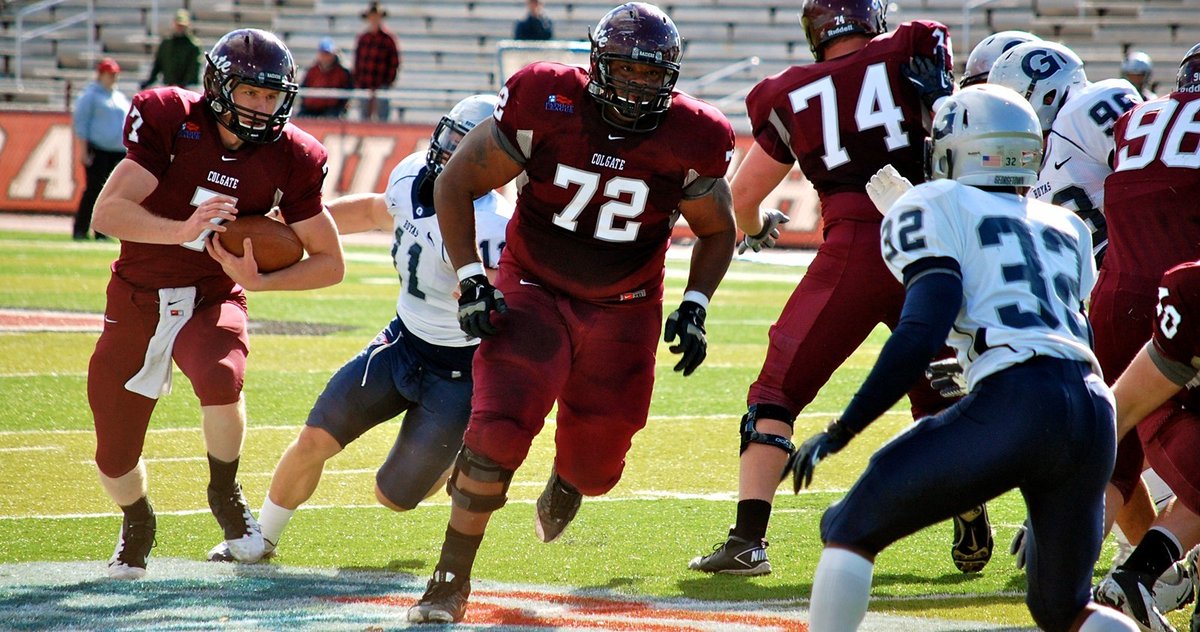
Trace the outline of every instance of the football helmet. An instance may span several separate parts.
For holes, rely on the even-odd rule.
[[[805,0],[802,6],[800,20],[815,61],[822,61],[824,57],[822,50],[825,44],[838,37],[853,34],[861,34],[873,37],[887,31],[886,20],[886,6],[882,0]]]
[[[292,107],[299,88],[295,80],[296,68],[292,55],[284,43],[273,33],[257,29],[239,29],[230,32],[218,40],[205,57],[207,63],[204,78],[204,94],[219,123],[245,142],[269,143],[279,138],[292,113]],[[274,113],[264,113],[236,104],[233,98],[236,88],[243,84],[279,91],[281,95]]]
[[[1006,51],[1022,43],[1042,40],[1038,36],[1024,31],[1010,30],[992,34],[980,41],[971,51],[966,62],[963,78],[960,83],[960,88],[986,82],[990,70],[997,59]]]
[[[964,88],[953,95],[940,107],[933,120],[928,165],[930,179],[949,178],[968,185],[982,186],[1026,187],[1036,184],[1043,153],[1043,142],[1037,115],[1030,104],[1021,95],[1006,87],[988,83]]]
[[[446,115],[441,118],[432,135],[426,156],[427,178],[433,178],[439,174],[463,137],[478,124],[492,115],[498,103],[496,95],[478,94],[467,97],[456,104]]]
[[[1177,78],[1177,88],[1180,90],[1193,91],[1200,91],[1200,44],[1196,44],[1187,52],[1181,62]]]
[[[1149,83],[1153,67],[1152,59],[1147,53],[1139,51],[1135,51],[1130,53],[1121,65],[1120,71],[1123,78],[1127,78],[1127,75],[1133,74],[1144,75],[1144,83]]]
[[[628,2],[608,12],[588,35],[591,45],[588,93],[601,104],[605,120],[616,127],[630,131],[648,131],[657,127],[661,116],[670,106],[672,93],[679,76],[681,54],[681,38],[672,20],[656,6],[639,2]],[[618,78],[613,71],[613,64],[622,62],[631,62],[658,67],[665,71],[661,85],[650,85]],[[620,114],[624,121],[610,115],[610,108]]]
[[[1034,108],[1043,130],[1048,133],[1058,113],[1073,89],[1086,86],[1088,82],[1081,59],[1072,51],[1062,44],[1046,41],[1037,41],[1020,44],[1003,53],[992,66],[987,83],[1005,86],[1023,95]]]

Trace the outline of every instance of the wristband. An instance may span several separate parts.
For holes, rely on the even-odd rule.
[[[681,301],[690,301],[695,303],[707,311],[709,304],[709,297],[698,291],[693,290],[685,291]]]
[[[456,270],[457,277],[460,282],[477,275],[485,275],[485,271],[481,262],[476,261],[465,265]]]

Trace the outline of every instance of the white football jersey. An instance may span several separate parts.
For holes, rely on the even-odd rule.
[[[882,225],[882,252],[891,272],[904,283],[904,268],[924,258],[949,258],[959,263],[965,299],[947,341],[956,351],[970,389],[984,377],[1038,355],[1090,362],[1098,375],[1101,369],[1090,347],[1089,325],[1081,310],[1081,297],[1089,296],[1097,274],[1091,251],[1091,236],[1083,221],[1065,209],[1015,194],[993,193],[945,179],[921,184],[907,191],[889,210]]]
[[[390,174],[385,199],[394,223],[392,256],[402,285],[397,302],[397,313],[408,330],[431,344],[458,347],[476,344],[478,340],[467,335],[460,329],[457,318],[458,303],[452,294],[459,288],[456,273],[446,253],[435,210],[420,203],[417,187],[425,168],[425,152],[417,152],[403,159]],[[476,235],[484,265],[493,268],[497,267],[505,241],[505,230],[513,209],[511,203],[494,191],[475,200]]]
[[[1079,214],[1094,232],[1094,227],[1088,221],[1090,211],[1102,211],[1104,200],[1104,180],[1112,171],[1108,159],[1114,148],[1113,127],[1120,115],[1142,101],[1136,90],[1128,81],[1121,79],[1108,79],[1093,83],[1072,93],[1056,117],[1047,140],[1046,153],[1037,184],[1030,193],[1031,197],[1064,207]]]

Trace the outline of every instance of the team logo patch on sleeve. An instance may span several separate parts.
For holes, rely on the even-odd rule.
[[[550,94],[545,103],[545,110],[550,111],[564,113],[573,113],[574,109],[574,103],[572,99],[564,95]]]
[[[178,136],[191,140],[199,140],[201,136],[200,127],[198,124],[189,121],[182,124],[179,131]]]

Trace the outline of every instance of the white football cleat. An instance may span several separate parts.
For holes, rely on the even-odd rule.
[[[1156,580],[1153,589],[1155,603],[1161,613],[1165,613],[1180,609],[1189,604],[1193,599],[1196,586],[1195,567],[1197,555],[1200,551],[1200,547],[1195,547],[1181,560],[1176,562]]]
[[[255,562],[263,557],[265,550],[265,541],[262,535],[260,526],[252,515],[240,485],[235,485],[232,489],[224,492],[208,487],[208,500],[213,514],[224,533],[225,542],[232,557],[240,562],[250,563]]]
[[[140,579],[146,575],[147,558],[155,544],[156,520],[152,512],[148,520],[141,522],[130,522],[127,518],[123,520],[113,555],[108,563],[107,571],[110,578],[120,580]]]
[[[223,541],[219,543],[210,550],[207,555],[208,561],[234,563],[234,562],[249,563],[254,563],[264,561],[275,557],[276,545],[272,543],[264,538],[264,545],[263,554],[257,559],[252,560],[248,559],[238,559],[232,552],[227,542]]]

